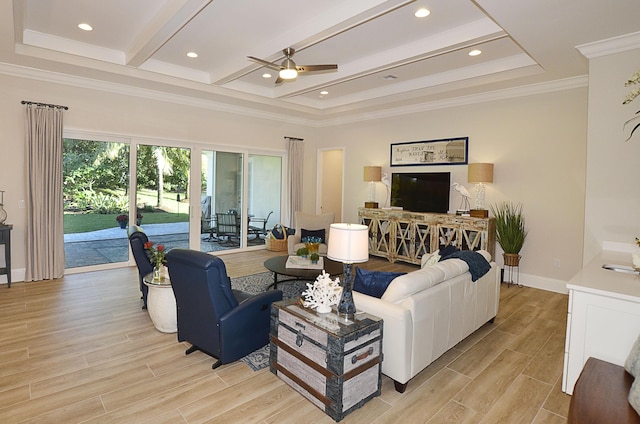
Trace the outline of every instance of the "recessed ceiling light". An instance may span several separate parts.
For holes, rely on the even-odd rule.
[[[467,54],[470,56],[477,56],[481,54],[482,53],[481,50],[475,49],[473,50],[472,50]]]
[[[93,27],[87,23],[80,23],[79,25],[78,23],[78,28],[79,28],[85,31],[92,31],[93,29]]]
[[[263,73],[262,76],[264,78],[270,78],[273,76],[269,73]]]
[[[325,90],[324,90],[320,92],[321,95],[325,95],[329,94],[329,92]]]
[[[192,51],[187,53],[187,56],[191,58],[197,58],[198,56],[199,55],[195,52]]]
[[[429,10],[425,8],[420,8],[422,9],[417,10],[414,15],[419,18],[421,18],[426,17],[430,15],[430,11]]]

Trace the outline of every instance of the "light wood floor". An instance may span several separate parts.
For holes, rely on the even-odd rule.
[[[184,356],[185,345],[177,342],[175,334],[164,334],[155,330],[146,312],[141,310],[135,268],[128,268],[66,276],[61,280],[33,283],[13,283],[11,289],[0,285],[0,423],[277,423],[332,423],[331,419],[266,369],[258,372],[239,362],[211,370],[212,359],[199,352]],[[345,418],[343,423],[565,423],[570,398],[560,391],[567,305],[567,296],[529,288],[506,287],[503,283],[499,313],[494,324],[487,324],[448,352],[412,380],[404,394],[395,393],[392,381],[384,376],[382,394]],[[232,277],[265,271],[261,264],[272,252],[258,251],[222,256]],[[413,270],[413,266],[372,259],[364,266],[369,269],[392,270]]]

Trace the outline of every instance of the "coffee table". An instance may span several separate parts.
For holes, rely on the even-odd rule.
[[[277,284],[289,281],[304,280],[314,281],[322,272],[322,269],[312,269],[288,268],[285,266],[288,258],[288,256],[278,256],[266,260],[264,263],[265,268],[274,273],[274,282],[267,287],[268,288],[272,286],[277,290]],[[343,264],[324,257],[324,270],[333,277],[343,273]],[[284,279],[278,279],[278,275],[289,277]]]

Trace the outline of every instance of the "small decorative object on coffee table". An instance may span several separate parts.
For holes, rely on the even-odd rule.
[[[292,299],[271,304],[270,370],[336,421],[342,420],[346,415],[362,406],[368,401],[381,394],[381,378],[382,320],[369,314],[357,314],[353,320],[346,320],[335,313],[320,314],[299,304]]]
[[[320,257],[318,264],[312,264],[310,260],[306,259],[305,266],[291,267],[291,261],[303,261],[303,259],[298,257],[282,256],[278,256],[267,259],[264,263],[265,268],[272,272],[274,277],[273,283],[269,287],[273,286],[276,290],[279,283],[302,280],[313,281],[321,274],[323,269],[332,277],[339,276],[343,271],[343,265],[325,257]],[[284,279],[279,279],[279,276],[289,277]]]

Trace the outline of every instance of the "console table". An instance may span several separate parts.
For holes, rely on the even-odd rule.
[[[359,223],[369,227],[369,254],[386,258],[391,262],[402,261],[420,265],[423,255],[436,251],[442,246],[452,245],[462,250],[486,250],[495,258],[495,244],[496,240],[495,217],[487,218],[465,217],[451,214],[423,213],[400,210],[358,208]]]
[[[0,245],[4,245],[5,257],[5,266],[2,268],[0,268],[0,275],[7,275],[7,280],[9,289],[11,285],[11,235],[10,233],[13,227],[12,225],[0,225]]]

